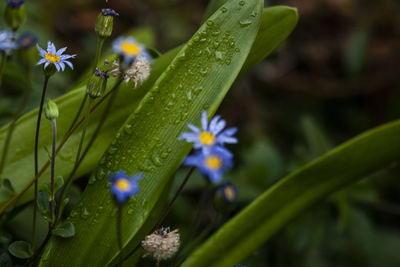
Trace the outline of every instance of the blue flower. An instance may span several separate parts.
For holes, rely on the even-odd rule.
[[[54,64],[55,68],[56,66],[57,71],[61,71],[60,70],[64,71],[65,67],[65,63],[66,64],[72,69],[73,69],[73,65],[72,64],[68,59],[73,58],[77,55],[72,55],[64,54],[63,56],[63,52],[68,48],[66,47],[62,48],[57,51],[56,50],[55,46],[52,42],[48,41],[47,48],[47,52],[38,45],[37,46],[38,51],[39,49],[40,56],[43,58],[38,61],[37,65],[43,64],[44,62],[44,69],[46,69],[50,64]]]
[[[138,180],[142,179],[142,177],[139,173],[131,177],[128,177],[125,172],[126,171],[120,171],[115,174],[110,176],[110,179],[112,183],[111,187],[111,191],[112,193],[115,197],[117,201],[121,204],[125,203],[130,197],[138,193],[139,189]]]
[[[105,16],[118,16],[119,14],[117,12],[112,9],[108,8],[105,8],[101,10],[102,15]]]
[[[232,165],[233,157],[231,153],[226,149],[222,147],[216,146],[206,152],[201,151],[193,155],[187,156],[183,163],[185,165],[198,167],[203,174],[208,176],[210,181],[215,184],[219,183],[222,179],[224,172],[228,170]]]
[[[4,53],[8,54],[12,51],[10,50],[16,49],[17,45],[14,39],[15,39],[13,32],[12,32],[8,30],[3,30],[5,31],[0,31],[0,50],[6,52]]]
[[[215,192],[216,196],[217,196],[221,197],[224,202],[230,204],[232,204],[236,202],[238,191],[237,187],[232,183],[230,182],[228,182],[218,187]]]
[[[22,0],[7,0],[7,5],[12,8],[19,8],[23,3],[24,5],[24,1]]]
[[[37,44],[37,37],[33,34],[29,32],[25,32],[27,33],[24,33],[19,37],[17,41],[18,47],[25,50],[29,49],[36,44]]]
[[[124,61],[129,64],[133,63],[138,57],[144,58],[149,61],[150,61],[151,58],[146,49],[143,45],[139,43],[132,37],[118,37],[113,43],[113,51],[119,55],[122,56]]]
[[[187,125],[193,132],[185,132],[180,135],[179,139],[184,139],[188,142],[193,142],[195,150],[202,148],[205,152],[216,145],[232,144],[237,143],[237,139],[233,135],[237,132],[237,128],[234,127],[223,130],[225,128],[226,124],[225,120],[220,119],[220,116],[218,115],[211,119],[210,123],[208,123],[207,112],[203,110],[201,117],[201,121],[202,129],[199,128],[191,124],[187,123]]]

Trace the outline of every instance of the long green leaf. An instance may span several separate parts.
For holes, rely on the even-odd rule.
[[[239,263],[254,252],[257,248],[290,222],[293,218],[320,201],[331,193],[362,178],[386,167],[400,159],[400,144],[398,140],[400,133],[400,120],[365,133],[349,141],[286,177],[268,190],[240,213],[221,228],[190,256],[186,260],[181,266],[187,267],[206,266],[232,266]]]
[[[100,159],[101,155],[105,152],[119,128],[130,114],[135,110],[141,100],[180,49],[177,48],[155,60],[149,80],[142,86],[135,90],[122,86],[111,115],[107,120],[94,146],[89,152],[75,176],[78,177],[94,168]],[[16,192],[20,192],[30,181],[33,177],[33,139],[32,130],[35,126],[37,114],[37,109],[27,114],[19,120],[17,127],[10,146],[10,153],[4,173],[4,177],[10,178]],[[250,53],[243,67],[242,72],[251,68],[256,62],[260,61],[282,42],[293,29],[297,22],[297,13],[295,9],[284,7],[272,7],[263,10],[262,23]],[[83,85],[56,100],[60,110],[60,116],[58,120],[59,138],[63,135],[70,124],[74,113],[79,105],[85,90]],[[80,137],[78,131],[65,146],[57,160],[57,175],[68,176],[73,166],[73,156]],[[50,147],[51,137],[50,124],[46,121],[42,121],[40,147]],[[90,121],[87,135],[88,139],[98,123],[94,116]],[[2,147],[8,127],[7,125],[0,130],[0,147]],[[32,193],[28,192],[16,204],[21,204],[32,199]],[[41,162],[47,161],[47,152],[43,149],[39,151]],[[48,182],[46,178],[40,178],[40,184]],[[49,177],[49,171],[43,173],[43,177]],[[275,34],[278,27],[281,34]],[[100,109],[96,114],[102,113]]]
[[[41,262],[41,266],[105,266],[119,255],[116,244],[115,233],[115,217],[116,208],[109,190],[108,174],[124,169],[129,174],[140,172],[146,176],[140,183],[140,194],[131,199],[124,209],[122,222],[123,228],[123,245],[129,249],[137,245],[130,242],[143,226],[158,200],[164,188],[190,149],[190,145],[178,139],[179,134],[186,129],[186,122],[198,122],[202,109],[207,109],[210,114],[214,113],[242,68],[256,36],[260,25],[263,0],[250,0],[246,1],[232,0],[214,14],[199,30],[177,55],[118,133],[108,151],[101,161],[99,169],[92,178],[93,183],[88,185],[76,209],[72,210],[70,221],[74,223],[76,230],[75,237],[68,239],[52,238],[48,246],[46,260]]]

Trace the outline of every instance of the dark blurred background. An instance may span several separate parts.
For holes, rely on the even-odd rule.
[[[390,0],[279,0],[265,2],[266,6],[287,5],[298,8],[299,23],[290,37],[266,60],[238,79],[221,107],[220,112],[230,125],[239,126],[239,143],[234,149],[236,167],[227,174],[226,180],[232,180],[239,189],[239,199],[237,207],[220,218],[210,231],[214,230],[282,177],[347,140],[367,130],[400,117],[400,15],[400,1]],[[245,262],[249,266],[400,266],[400,197],[399,166],[395,164],[366,178],[359,183],[334,194],[294,221]],[[49,39],[54,41],[57,47],[68,46],[67,52],[78,54],[75,64],[76,70],[55,76],[50,96],[54,97],[69,91],[90,64],[95,52],[94,22],[105,1],[84,0],[57,1],[44,0],[40,1],[27,1],[28,23],[22,28],[38,34],[42,48]],[[201,24],[208,0],[148,0],[144,1],[110,0],[110,7],[121,14],[115,19],[113,38],[133,28],[141,28],[154,48],[163,53],[188,40]],[[185,238],[205,183],[199,174],[195,174],[167,220],[171,227],[181,229],[186,248],[191,241]],[[23,86],[10,81],[17,78],[11,71],[15,66],[9,63],[0,100],[0,123],[8,122],[22,96]],[[215,212],[211,204],[200,215],[198,228],[203,229],[214,220]],[[35,92],[26,110],[36,108],[40,95],[41,75],[36,75],[34,82]],[[146,259],[140,265],[152,265],[151,261]],[[184,175],[187,169],[178,172],[178,178]],[[112,39],[108,39],[106,44],[109,48]],[[201,235],[200,229],[195,235]],[[4,0],[0,7],[4,8]]]

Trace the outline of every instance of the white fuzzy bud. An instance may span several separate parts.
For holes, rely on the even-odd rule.
[[[141,242],[142,246],[147,252],[144,256],[150,255],[158,261],[168,259],[172,257],[176,253],[179,248],[180,244],[180,236],[178,228],[170,232],[168,228],[162,228],[157,230],[151,234],[145,237],[145,239]]]

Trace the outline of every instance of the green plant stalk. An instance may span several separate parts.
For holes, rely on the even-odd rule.
[[[17,120],[19,119],[22,114],[23,111],[27,104],[32,90],[32,86],[30,77],[29,73],[31,73],[28,71],[27,87],[26,88],[23,99],[18,109],[15,114],[11,123],[10,124],[5,141],[2,153],[0,164],[0,175],[2,174],[8,152],[9,147],[11,140],[12,135],[16,125]]]
[[[100,120],[89,142],[81,156],[74,166],[74,167],[67,180],[66,179],[66,183],[61,190],[60,197],[60,202],[67,196],[70,190],[73,181],[72,178],[82,162],[99,133],[106,119],[112,105],[117,95],[117,90],[124,78],[120,78],[116,84],[115,83],[114,87],[106,94],[111,96],[104,111]],[[61,217],[62,211],[63,210],[58,210],[58,215],[56,216],[57,220]]]
[[[6,64],[7,58],[7,56],[5,52],[3,50],[1,53],[0,71],[0,87],[2,83],[2,78],[4,69]]]
[[[96,54],[94,64],[93,73],[96,70],[101,54],[102,49],[104,41],[104,38],[98,37],[97,39],[97,43]]]
[[[193,173],[195,169],[195,167],[191,167],[191,168],[184,179],[180,186],[175,193],[173,198],[172,199],[168,204],[168,205],[164,211],[158,222],[156,224],[152,231],[156,230],[162,223],[170,211],[174,203],[182,191],[183,191],[184,187]]]
[[[104,43],[104,38],[97,37],[97,46],[94,64],[93,73],[95,72],[97,66],[101,55],[102,47]],[[88,97],[88,94],[85,94],[77,113],[76,114],[72,123],[70,127],[68,132],[71,130],[79,118],[80,115],[84,107]]]
[[[16,195],[3,206],[1,207],[0,211],[0,215],[2,215],[5,210],[9,207],[29,189],[38,179],[48,167],[50,164],[50,160],[48,160],[43,166],[38,173],[30,182],[27,186]],[[80,119],[68,133],[60,143],[56,150],[56,154],[60,153],[59,152],[68,140],[69,138],[78,127],[84,122],[86,118],[84,117]],[[116,89],[117,88],[113,88],[96,103],[91,110],[91,114],[96,109],[97,109],[100,104],[111,95],[113,94]]]
[[[79,160],[83,146],[84,141],[88,124],[90,117],[90,111],[93,104],[93,98],[90,97],[88,103],[85,117],[86,119],[82,129],[80,141],[79,143],[75,161],[75,166]]]
[[[70,132],[78,120],[81,113],[86,103],[88,96],[85,92],[85,94],[83,98],[77,113],[76,114],[72,123],[71,124],[71,125],[68,131],[66,132],[68,133]]]
[[[50,216],[52,223],[53,221],[54,209],[53,205],[54,199],[54,185],[55,169],[56,149],[57,132],[56,119],[52,119],[51,121],[52,127],[52,145],[51,164],[51,175],[50,194],[50,199],[49,203],[50,211]],[[51,229],[51,225],[49,225],[49,232]]]
[[[41,120],[43,107],[48,83],[50,76],[46,75],[45,76],[40,104],[39,108],[35,134],[34,155],[34,175],[36,176],[38,173],[38,143],[39,139],[40,127]],[[34,203],[32,230],[32,250],[34,250],[36,235],[36,221],[37,205],[36,201],[38,188],[38,182],[36,179],[34,187]]]
[[[122,234],[122,206],[121,204],[117,204],[118,206],[118,210],[117,223],[117,236],[118,246],[120,251],[119,260],[119,267],[122,267],[124,259],[122,252],[123,251]]]

